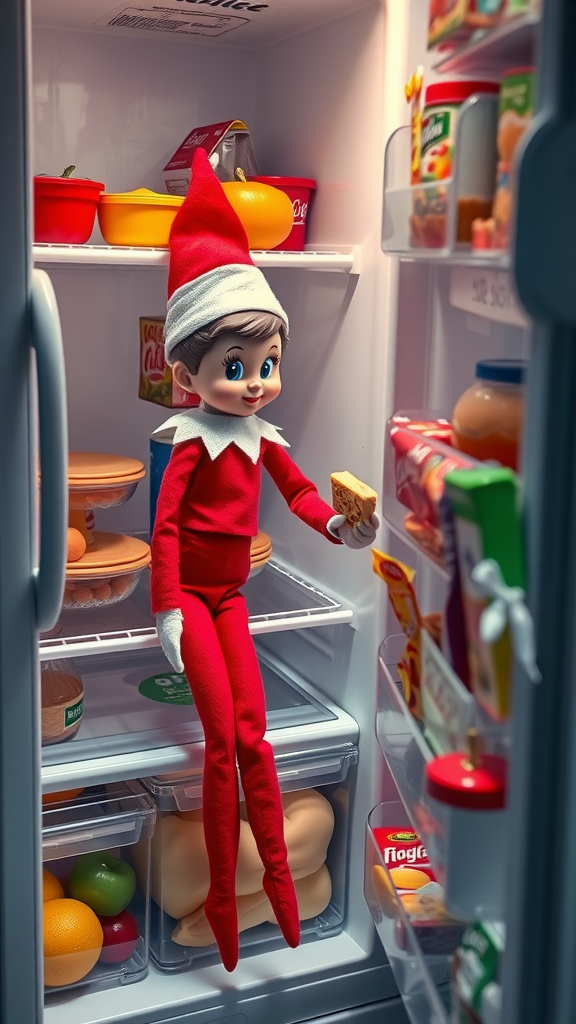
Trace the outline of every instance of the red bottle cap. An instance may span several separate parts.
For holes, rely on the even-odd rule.
[[[440,802],[453,807],[474,810],[499,810],[505,808],[506,796],[506,777],[507,763],[504,758],[485,754],[476,768],[472,763],[466,753],[458,752],[436,758],[426,765],[426,788],[429,795]]]
[[[500,89],[499,83],[474,80],[476,81],[454,81],[433,83],[425,91],[424,107],[442,104],[458,104],[463,102],[470,96],[476,93],[498,93]]]

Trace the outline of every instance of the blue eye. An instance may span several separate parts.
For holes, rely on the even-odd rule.
[[[225,375],[228,380],[235,381],[242,379],[244,372],[244,368],[242,362],[236,359],[226,365]]]
[[[272,358],[268,357],[263,363],[260,371],[260,375],[261,379],[266,379],[270,377],[274,366],[274,362]]]

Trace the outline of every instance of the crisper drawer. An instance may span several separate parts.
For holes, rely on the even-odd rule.
[[[151,841],[156,818],[155,803],[137,782],[127,782],[89,788],[80,792],[45,797],[42,818],[44,972],[47,1000],[56,998],[63,990],[101,988],[138,981],[147,975],[149,947],[149,888],[148,873]],[[133,857],[137,849],[142,867],[137,876]]]
[[[302,942],[334,936],[341,931],[345,907],[350,791],[358,755],[356,746],[348,743],[329,751],[311,749],[275,757],[284,808],[284,834],[300,911]],[[156,966],[163,972],[181,971],[218,962],[219,958],[203,910],[208,888],[209,871],[202,822],[202,772],[198,771],[140,780],[156,801],[158,822],[152,844],[152,905],[151,954]],[[254,838],[242,802],[240,840],[236,884],[241,895],[238,900],[241,957],[285,946],[261,884],[263,866],[255,853]]]
[[[438,911],[435,896],[423,898],[421,923],[414,927],[407,912],[411,907],[398,893],[390,873],[391,865],[381,850],[379,830],[397,830],[398,837],[409,836],[411,824],[402,802],[381,803],[371,812],[367,827],[364,891],[378,934],[388,958],[396,982],[412,1024],[448,1024],[450,962],[464,927]],[[416,885],[426,880],[414,878],[411,883],[415,890],[412,900],[418,897]],[[406,871],[413,876],[424,873],[413,868]]]

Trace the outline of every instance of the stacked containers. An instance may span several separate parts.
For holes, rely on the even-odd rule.
[[[148,969],[149,934],[149,880],[150,846],[156,815],[154,803],[137,782],[122,782],[90,788],[74,796],[58,800],[47,796],[42,816],[43,887],[44,891],[44,967],[46,996],[86,985],[102,988],[139,981],[146,976]],[[138,879],[132,858],[138,844]]]

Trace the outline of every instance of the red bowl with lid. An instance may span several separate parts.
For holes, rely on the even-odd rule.
[[[99,197],[105,187],[103,183],[81,178],[38,176],[34,177],[34,241],[61,244],[83,244],[87,242],[93,230]]]
[[[315,180],[306,178],[279,176],[250,176],[249,180],[266,184],[282,191],[288,196],[292,203],[294,214],[294,222],[290,233],[284,241],[275,247],[276,250],[285,251],[303,251],[305,246],[307,220],[313,193],[316,188]]]

